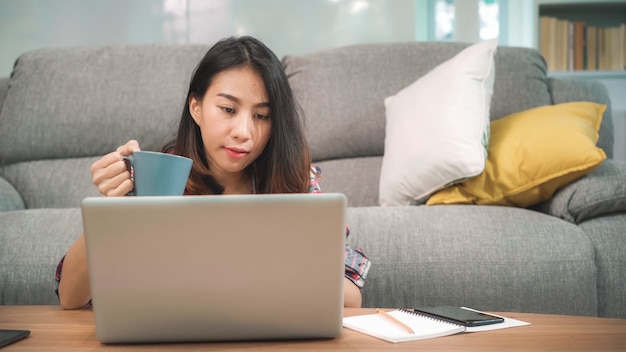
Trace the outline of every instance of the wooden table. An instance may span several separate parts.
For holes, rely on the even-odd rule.
[[[0,329],[23,329],[31,331],[31,336],[4,348],[1,352],[24,351],[34,352],[39,351],[53,352],[58,351],[253,351],[350,351],[354,350],[365,351],[419,350],[438,351],[616,351],[626,351],[626,320],[603,318],[515,313],[498,313],[507,317],[529,322],[531,325],[506,329],[449,336],[439,338],[394,344],[346,329],[337,339],[293,341],[165,344],[121,345],[102,345],[96,337],[92,310],[63,311],[59,306],[0,306]],[[345,309],[345,316],[374,313],[374,309]]]

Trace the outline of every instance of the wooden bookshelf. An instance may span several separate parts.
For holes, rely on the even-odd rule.
[[[546,60],[550,72],[595,71],[623,72],[626,67],[626,0],[580,0],[576,1],[542,0],[536,0],[538,20],[537,22],[538,48]]]

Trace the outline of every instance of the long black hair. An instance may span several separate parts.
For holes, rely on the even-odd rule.
[[[201,102],[217,74],[232,68],[249,67],[261,77],[269,97],[270,115],[272,122],[270,137],[264,150],[260,155],[245,171],[256,180],[256,192],[261,193],[307,193],[309,188],[311,165],[310,153],[304,132],[303,115],[296,101],[281,63],[274,53],[258,39],[248,36],[224,38],[212,46],[198,64],[193,73],[180,122],[177,136],[164,147],[163,151],[189,157],[194,161],[186,189],[186,194],[221,194],[224,188],[214,180],[206,155],[200,129],[190,114],[189,105],[191,97]]]

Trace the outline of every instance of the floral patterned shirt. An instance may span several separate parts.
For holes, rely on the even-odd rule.
[[[371,263],[365,254],[361,249],[353,249],[346,244],[345,247],[345,277],[354,283],[358,287],[362,289],[370,267]],[[312,166],[309,193],[322,193],[319,184],[319,176],[321,173],[321,169],[316,166]],[[62,276],[62,272],[65,256],[63,256],[57,266],[55,277],[56,285],[55,292],[58,297],[58,287]],[[346,227],[346,240],[350,233],[349,227]],[[91,306],[91,300],[85,307],[86,308]]]
[[[364,285],[364,280],[366,279],[371,263],[361,248],[353,249],[346,243],[345,248],[345,277],[354,283],[358,287],[362,289]],[[316,166],[312,166],[310,185],[309,190],[310,193],[321,193],[321,189],[319,185],[319,176],[321,173],[321,169]],[[346,227],[346,240],[350,233],[349,227]]]

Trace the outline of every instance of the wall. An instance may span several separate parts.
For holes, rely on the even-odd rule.
[[[249,34],[259,37],[281,57],[287,54],[300,54],[343,45],[372,42],[431,40],[434,26],[432,15],[434,0],[167,0],[0,0],[0,77],[9,76],[17,56],[26,51],[46,47],[167,43],[212,43],[225,36]],[[505,25],[500,45],[536,47],[536,13],[537,0],[501,0]],[[609,87],[613,104],[613,114],[616,127],[615,159],[626,160],[626,105],[625,81],[622,75],[617,81],[610,78],[602,81]],[[475,12],[477,4],[467,0],[457,2],[457,41],[477,41]]]
[[[428,0],[270,0],[89,0],[0,0],[0,77],[9,75],[16,58],[23,52],[44,47],[56,47],[82,45],[110,45],[165,43],[212,43],[225,36],[249,34],[259,37],[281,57],[286,54],[299,54],[342,45],[370,42],[411,41],[426,39],[427,26],[417,24],[416,18],[424,18]]]

